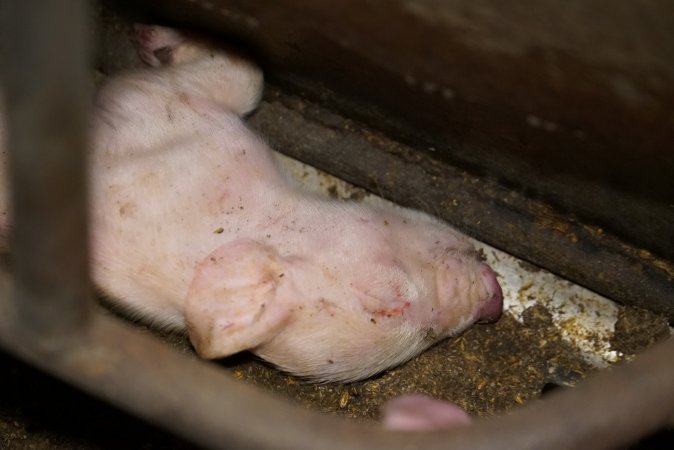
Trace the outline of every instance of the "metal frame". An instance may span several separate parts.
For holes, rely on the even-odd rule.
[[[597,375],[577,388],[549,396],[550,400],[534,402],[504,417],[491,419],[454,431],[426,433],[389,432],[304,410],[236,381],[215,366],[174,351],[166,345],[95,309],[88,272],[85,171],[89,95],[85,44],[88,40],[87,1],[65,3],[55,0],[28,2],[13,0],[4,4],[5,51],[3,68],[13,207],[12,276],[0,275],[0,343],[8,351],[100,398],[207,448],[292,449],[440,449],[444,448],[521,449],[609,448],[644,435],[671,421],[674,413],[674,340],[660,344],[624,367]]]

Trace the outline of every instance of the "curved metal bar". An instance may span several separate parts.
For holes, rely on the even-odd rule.
[[[643,435],[665,424],[674,412],[674,341],[663,342],[623,368],[599,374],[579,387],[522,408],[505,417],[485,421],[451,432],[415,433],[390,432],[307,411],[238,382],[213,365],[176,352],[164,344],[102,314],[90,314],[90,293],[87,269],[84,161],[87,85],[84,52],[86,2],[64,4],[55,0],[38,2],[11,1],[6,7],[8,47],[4,66],[13,177],[14,225],[14,290],[6,275],[0,276],[0,343],[9,351],[99,397],[208,448],[364,450],[469,448],[474,449],[525,449],[610,448]]]
[[[90,327],[82,330],[77,339],[59,349],[39,341],[30,342],[9,331],[10,304],[0,302],[0,342],[8,349],[34,364],[113,404],[207,448],[307,450],[366,449],[376,450],[415,449],[569,449],[581,448],[610,449],[643,436],[667,424],[674,414],[674,339],[662,343],[642,354],[635,361],[615,370],[603,372],[577,387],[523,407],[506,416],[481,421],[472,426],[445,432],[417,433],[388,432],[378,427],[363,425],[309,411],[236,381],[217,366],[177,352],[155,338],[101,314],[96,314]],[[0,282],[0,299],[7,299],[8,282],[4,278]]]

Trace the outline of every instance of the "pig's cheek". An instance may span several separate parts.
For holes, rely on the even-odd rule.
[[[281,295],[290,280],[285,279],[284,261],[269,247],[252,240],[237,240],[221,246],[206,257],[198,266],[188,292],[185,308],[185,317],[191,340],[196,350],[202,357],[209,358],[225,357],[243,350],[254,348],[274,338],[290,319],[293,309],[289,296]]]

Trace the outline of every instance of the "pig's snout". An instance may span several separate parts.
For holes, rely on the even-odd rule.
[[[490,296],[478,311],[477,318],[477,322],[495,322],[501,316],[503,308],[503,294],[502,289],[496,278],[496,274],[490,267],[485,265],[482,270],[483,280]]]

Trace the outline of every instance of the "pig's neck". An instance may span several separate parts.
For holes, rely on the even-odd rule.
[[[356,243],[362,240],[363,222],[372,220],[374,216],[372,211],[366,210],[354,202],[342,202],[315,196],[290,187],[276,191],[275,199],[269,205],[269,210],[274,212],[261,220],[256,231],[268,244],[276,248],[282,256],[297,256],[311,259],[315,261],[332,262],[343,257],[345,252],[350,253],[357,251],[359,247]]]

